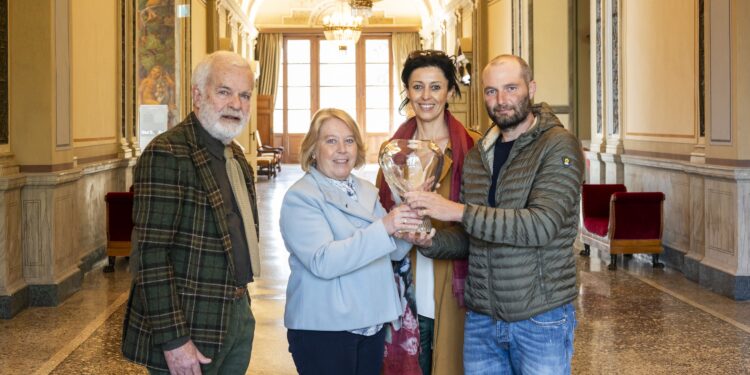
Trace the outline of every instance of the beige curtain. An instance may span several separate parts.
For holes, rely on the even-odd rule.
[[[401,82],[401,74],[405,60],[412,51],[421,49],[421,44],[419,34],[416,32],[411,32],[409,33],[393,33],[392,38],[393,69],[394,85],[394,95],[395,101],[394,106],[396,110],[395,117],[393,118],[401,118],[397,111],[400,104],[404,97],[402,94],[404,88]]]
[[[258,41],[257,45],[258,51],[257,55],[259,60],[261,72],[258,84],[258,95],[269,95],[273,97],[272,109],[274,108],[278,83],[278,75],[281,60],[280,56],[282,45],[282,35],[279,33],[261,33],[258,37]]]

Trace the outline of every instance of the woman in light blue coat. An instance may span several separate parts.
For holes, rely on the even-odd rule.
[[[346,112],[336,109],[321,109],[313,117],[309,131],[302,144],[301,165],[307,173],[289,189],[283,200],[280,221],[281,233],[288,251],[291,274],[289,278],[284,320],[288,331],[289,347],[299,374],[379,374],[383,356],[384,336],[383,324],[396,319],[404,310],[392,272],[391,260],[400,260],[409,252],[411,244],[399,238],[401,231],[415,230],[421,221],[415,212],[404,205],[386,213],[379,201],[377,188],[369,182],[351,174],[352,169],[365,163],[365,149],[357,124]]]

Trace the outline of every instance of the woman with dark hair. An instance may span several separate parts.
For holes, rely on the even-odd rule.
[[[384,370],[385,374],[463,374],[462,358],[464,321],[463,290],[468,266],[465,260],[442,260],[426,258],[413,248],[409,256],[398,262],[394,262],[394,270],[403,286],[408,304],[400,325],[394,325],[387,343]],[[399,127],[391,139],[412,139],[431,140],[442,149],[446,156],[437,191],[441,195],[454,201],[459,199],[461,173],[465,154],[472,148],[480,134],[468,130],[448,110],[448,98],[461,94],[454,61],[442,51],[430,50],[419,50],[411,53],[405,62],[401,76],[406,96],[400,107],[400,111],[409,104],[415,114]],[[393,208],[400,199],[391,190],[380,172],[377,180],[380,192],[380,199],[387,211]],[[453,224],[432,220],[433,228],[440,228]]]

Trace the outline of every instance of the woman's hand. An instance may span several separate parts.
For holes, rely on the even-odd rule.
[[[382,219],[388,234],[391,235],[399,231],[415,231],[422,222],[422,219],[417,215],[416,211],[411,209],[408,205],[400,205],[393,209]]]
[[[433,227],[429,233],[423,232],[398,232],[393,236],[399,238],[419,247],[428,247],[432,246],[432,239],[436,233],[435,227],[434,229]]]

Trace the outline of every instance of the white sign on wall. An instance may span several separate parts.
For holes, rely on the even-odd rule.
[[[167,130],[168,126],[168,105],[140,105],[139,110],[139,122],[140,128],[139,141],[140,149],[143,150],[153,138]]]

